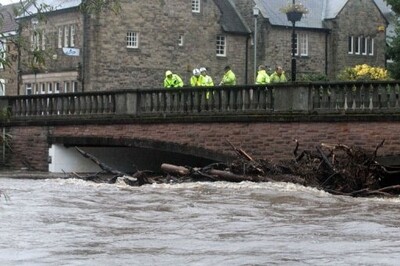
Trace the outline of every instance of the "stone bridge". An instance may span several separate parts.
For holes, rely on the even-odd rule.
[[[3,145],[3,162],[14,169],[25,168],[47,171],[49,164],[49,148],[53,145],[101,147],[132,147],[152,150],[156,152],[170,152],[184,156],[213,161],[226,161],[235,158],[235,152],[230,144],[245,151],[254,158],[277,160],[293,158],[293,152],[296,145],[295,140],[299,142],[299,150],[309,149],[313,150],[321,143],[356,145],[374,151],[379,143],[385,139],[384,145],[379,150],[379,155],[394,155],[400,152],[400,125],[399,82],[389,82],[293,83],[264,86],[245,86],[198,88],[108,91],[85,93],[1,97],[3,137],[10,136],[11,150]]]

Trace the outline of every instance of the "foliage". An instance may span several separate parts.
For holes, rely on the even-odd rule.
[[[0,145],[4,145],[8,150],[12,150],[11,145],[12,135],[8,133],[6,133],[1,135],[0,136]]]
[[[392,60],[392,63],[388,64],[388,69],[392,78],[396,79],[400,79],[400,24],[399,20],[400,10],[400,0],[386,0],[386,2],[390,5],[391,5],[392,10],[397,13],[396,16],[394,20],[395,25],[395,29],[394,36],[389,38],[387,49],[387,53],[388,57]]]
[[[389,78],[388,71],[384,68],[380,67],[376,67],[370,66],[366,64],[361,64],[363,65],[357,65],[354,67],[348,67],[344,69],[339,73],[338,78],[340,80],[388,80]]]
[[[294,4],[289,4],[280,8],[280,11],[284,13],[294,12],[298,12],[304,14],[306,14],[310,11],[301,3],[296,3]]]
[[[390,5],[392,10],[398,14],[400,14],[400,0],[385,0],[387,3],[388,4]]]
[[[311,82],[314,81],[328,81],[328,77],[324,74],[320,73],[312,73],[308,74],[299,74],[297,77],[297,81]]]
[[[11,111],[6,107],[1,110],[0,111],[0,121],[4,121],[2,122],[8,121],[11,115]],[[1,144],[1,139],[0,142]]]
[[[388,64],[388,69],[392,78],[396,79],[400,79],[400,25],[398,22],[395,29],[395,36],[390,39],[388,45],[387,50],[387,54],[390,59],[392,59],[392,63]]]

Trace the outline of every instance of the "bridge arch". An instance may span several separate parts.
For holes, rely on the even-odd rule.
[[[140,138],[124,138],[77,136],[52,136],[48,138],[49,146],[57,145],[61,145],[66,148],[78,147],[94,156],[104,163],[117,168],[117,170],[128,172],[132,172],[137,169],[159,171],[162,163],[170,163],[180,165],[188,165],[198,167],[202,167],[215,162],[226,162],[231,161],[233,157],[225,154],[199,147],[166,141]],[[51,158],[50,163],[51,168],[51,161],[63,160],[63,158]],[[60,155],[57,157],[66,157]]]

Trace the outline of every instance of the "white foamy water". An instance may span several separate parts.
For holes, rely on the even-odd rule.
[[[0,190],[6,193],[10,199],[0,198],[0,265],[303,265],[398,265],[400,258],[400,224],[399,199],[355,198],[336,196],[314,189],[286,183],[230,183],[226,182],[181,184],[177,185],[151,185],[139,187],[129,187],[122,184],[99,184],[73,179],[32,180],[10,179],[0,179]]]

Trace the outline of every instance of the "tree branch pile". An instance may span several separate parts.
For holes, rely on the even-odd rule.
[[[217,181],[240,182],[244,181],[257,182],[289,182],[318,188],[331,193],[356,197],[377,196],[398,196],[400,192],[400,168],[389,167],[379,164],[376,160],[378,149],[383,146],[384,140],[371,152],[358,147],[352,147],[341,144],[334,145],[323,143],[316,146],[314,150],[304,150],[299,153],[299,142],[295,140],[294,158],[276,163],[265,159],[258,160],[253,158],[246,152],[227,141],[237,155],[237,159],[228,165],[223,163],[215,163],[202,168],[185,166],[179,166],[165,163],[161,165],[162,174],[149,171],[136,171],[132,176],[113,169],[98,160],[93,156],[77,148],[82,155],[89,158],[100,166],[103,172],[87,177],[77,176],[86,180],[113,183],[122,181],[129,185],[136,186],[157,183],[176,183],[206,181]]]

